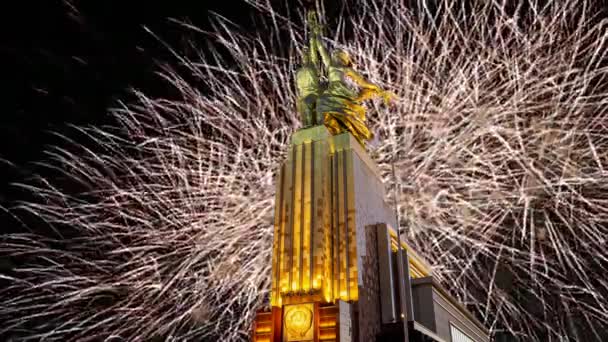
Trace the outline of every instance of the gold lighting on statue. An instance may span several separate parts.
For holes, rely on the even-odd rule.
[[[297,70],[295,81],[298,95],[297,106],[304,127],[324,124],[334,136],[346,132],[351,133],[360,144],[364,145],[365,141],[373,139],[373,134],[366,125],[366,110],[361,103],[376,97],[383,97],[386,104],[393,98],[392,94],[382,89],[377,85],[370,82],[354,69],[351,57],[345,50],[336,50],[330,54],[321,41],[321,27],[318,22],[316,13],[311,11],[308,15],[308,19],[310,38],[308,47],[304,50],[301,67]],[[358,91],[347,86],[346,78],[353,80],[359,88]],[[319,81],[322,75],[328,79],[325,85]],[[319,65],[319,57],[323,65]]]

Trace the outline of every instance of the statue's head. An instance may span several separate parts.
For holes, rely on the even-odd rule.
[[[341,66],[350,67],[353,65],[350,55],[344,50],[339,49],[339,50],[334,51],[332,55],[333,62]]]

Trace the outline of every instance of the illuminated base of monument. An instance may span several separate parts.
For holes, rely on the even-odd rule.
[[[378,168],[358,142],[348,133],[332,136],[323,125],[300,130],[293,135],[289,153],[278,174],[275,212],[272,269],[271,310],[259,312],[254,322],[252,340],[257,342],[320,341],[363,342],[386,341],[489,341],[487,330],[434,280],[429,265],[406,244],[397,238],[394,212],[386,201],[385,191]]]

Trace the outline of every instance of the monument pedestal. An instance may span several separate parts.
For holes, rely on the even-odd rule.
[[[422,316],[426,309],[420,307],[415,311],[411,278],[432,277],[430,267],[406,244],[397,238],[395,213],[386,200],[386,194],[379,170],[362,146],[348,133],[332,136],[323,125],[297,131],[293,136],[286,160],[280,167],[276,180],[276,191],[272,264],[271,312],[259,312],[254,324],[253,340],[258,342],[319,341],[370,342],[379,340],[398,341],[413,341],[422,334],[433,339],[432,331],[424,327],[428,319],[422,323],[414,321],[414,311]]]
[[[332,136],[325,126],[316,126],[294,132],[287,159],[281,166],[276,179],[277,188],[275,207],[271,303],[272,307],[282,309],[281,341],[350,341],[358,334],[353,328],[357,318],[353,316],[363,283],[362,267],[367,254],[365,227],[383,222],[395,225],[394,213],[385,201],[385,191],[378,168],[361,145],[348,133]],[[290,333],[293,329],[290,325],[300,324],[300,337],[296,337],[297,333]],[[349,317],[348,329],[350,338],[345,335],[346,328],[345,317]],[[279,316],[279,312],[274,308],[272,315]],[[289,317],[301,319],[297,324]],[[307,325],[310,321],[310,331],[304,331]],[[333,313],[334,319],[330,318],[326,313]]]

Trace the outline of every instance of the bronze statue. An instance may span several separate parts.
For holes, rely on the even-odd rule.
[[[313,124],[320,124],[321,119],[332,134],[338,134],[348,131],[364,146],[366,140],[373,139],[373,134],[366,125],[366,111],[361,102],[380,96],[382,96],[387,104],[392,96],[378,86],[368,81],[352,68],[353,64],[349,55],[343,50],[334,51],[331,56],[321,42],[321,29],[318,23],[314,12],[309,12],[308,17],[311,34],[310,45],[307,55],[307,60],[316,67],[309,67],[304,72],[304,67],[298,71],[298,89],[300,89],[300,84],[304,85],[315,84],[317,91],[315,109],[316,115],[311,115],[317,119],[312,120]],[[307,77],[300,78],[299,74],[312,76],[313,70],[318,75],[322,74],[317,66],[317,51],[319,54],[327,75],[327,86],[321,87],[319,82],[314,83]],[[346,77],[350,77],[361,89],[357,92],[351,89],[346,83]],[[314,97],[307,95],[311,97],[300,97],[299,102],[307,105],[306,109],[311,110],[307,103]],[[312,90],[313,86],[308,86],[307,90]]]

